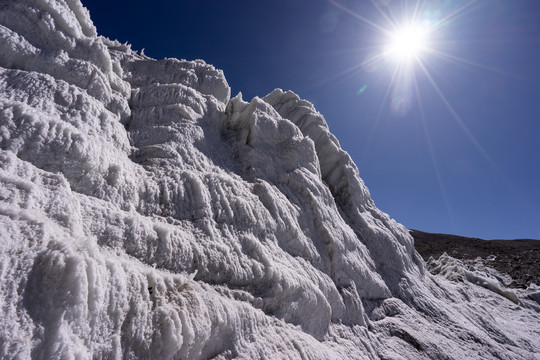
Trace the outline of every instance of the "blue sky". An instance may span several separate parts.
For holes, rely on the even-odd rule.
[[[114,1],[83,0],[100,34],[124,42],[154,58],[172,57],[204,60],[223,70],[234,94],[242,91],[245,100],[265,95],[275,88],[290,89],[312,102],[325,117],[331,130],[355,162],[378,207],[409,228],[485,238],[540,238],[540,1],[534,0],[422,1],[416,19],[429,29],[429,50],[419,55],[420,62],[412,61],[403,74],[408,78],[397,85],[392,76],[399,65],[395,59],[365,62],[384,53],[388,37],[381,31],[410,18],[414,11],[415,1],[385,0],[256,0]]]

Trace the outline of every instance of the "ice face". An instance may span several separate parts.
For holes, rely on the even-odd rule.
[[[517,294],[520,307],[491,291],[467,281],[460,283],[427,273],[406,229],[377,209],[355,166],[314,107],[291,92],[276,91],[245,103],[240,95],[230,99],[230,89],[222,72],[200,60],[152,59],[131,50],[128,46],[98,36],[87,11],[77,0],[19,0],[0,3],[0,300],[1,308],[0,353],[3,358],[307,358],[312,359],[375,358],[453,358],[532,358],[540,352],[537,311]]]

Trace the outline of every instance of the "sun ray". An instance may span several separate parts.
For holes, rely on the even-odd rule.
[[[396,30],[396,25],[397,23],[395,19],[392,19],[390,16],[393,14],[388,15],[382,10],[379,4],[377,4],[377,0],[370,0],[371,4],[376,8],[379,13],[385,20],[391,28],[392,32]]]
[[[352,49],[344,49],[336,50],[321,52],[320,54],[321,56],[342,55],[357,55],[359,56],[365,54],[365,52],[368,52],[375,53],[377,48],[372,46],[367,46],[365,47],[360,47]]]
[[[510,191],[516,195],[520,195],[516,188],[499,167],[497,164],[472,133],[468,128],[461,118],[454,109],[442,92],[428,71],[424,64],[420,60],[419,64],[432,86],[435,90],[449,111],[452,116],[456,121],[468,137],[473,144],[484,158],[490,164],[497,174],[502,181],[506,184]]]
[[[416,19],[418,19],[418,16],[421,12],[424,7],[425,3],[424,1],[417,0],[415,6],[415,10],[413,14],[413,18]]]
[[[456,64],[468,65],[496,73],[502,75],[506,75],[510,76],[513,74],[498,69],[479,64],[461,57],[456,56],[437,50],[433,48],[427,48],[426,52],[437,57],[446,61],[452,62]]]
[[[369,146],[370,146],[382,115],[382,112],[392,89],[399,73],[399,67],[395,67],[390,80],[389,86],[388,86],[380,106],[379,107],[375,120],[375,123],[372,129],[364,147],[362,154],[362,160],[366,156]]]
[[[447,108],[454,119],[462,129],[469,138],[473,144],[477,149],[485,158],[491,165],[497,168],[497,166],[491,157],[479,142],[466,125],[461,118],[454,109],[446,97],[442,92],[427,69],[421,59],[418,63],[424,74],[428,80]]]
[[[440,26],[445,26],[449,23],[453,21],[466,14],[466,10],[470,10],[471,8],[478,0],[470,0],[470,1],[449,14],[438,22],[437,26],[442,27]]]
[[[378,54],[380,55],[373,56],[363,61],[360,65],[363,67],[367,67],[371,65],[375,64],[383,60],[385,56],[382,54]]]
[[[411,19],[415,22],[419,22],[418,21],[420,17],[419,15],[421,12],[421,8],[423,8],[425,4],[425,2],[418,0],[415,3],[413,12],[410,18]]]
[[[333,81],[338,81],[342,78],[362,69],[373,64],[376,64],[384,59],[384,55],[380,54],[379,55],[373,56],[369,58],[358,64],[348,68],[328,78],[319,81],[308,89],[318,88]]]
[[[445,189],[433,146],[427,125],[424,112],[417,80],[418,79],[414,78],[414,85],[416,97],[419,109],[420,115],[431,159],[434,170],[439,187],[450,221],[455,232],[457,233],[457,228],[454,216],[450,206],[449,198]]]
[[[336,7],[351,15],[359,20],[360,20],[366,24],[379,31],[386,34],[389,34],[390,32],[389,30],[362,16],[351,10],[342,4],[335,0],[329,0],[330,3]]]
[[[336,74],[325,79],[322,79],[318,81],[312,86],[307,88],[308,90],[313,89],[319,88],[331,82],[335,82],[339,81],[343,78],[355,72],[355,71],[359,71],[362,67],[362,65],[358,64],[344,70]]]

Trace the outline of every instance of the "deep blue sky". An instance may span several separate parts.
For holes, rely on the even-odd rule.
[[[373,3],[397,20],[414,1],[382,0],[339,0],[350,12],[346,12],[327,0],[193,0],[187,1],[83,0],[100,34],[124,42],[154,58],[172,57],[204,60],[223,70],[235,96],[241,90],[245,100],[265,95],[275,88],[290,89],[312,102],[325,117],[331,130],[354,160],[378,207],[409,228],[485,238],[540,238],[540,0],[480,0],[475,2],[452,0],[425,1],[422,19],[434,24],[465,5],[470,4],[449,22],[434,27],[430,37],[432,47],[448,55],[466,61],[445,60],[433,55],[422,54],[423,64],[447,102],[443,101],[419,65],[413,66],[419,95],[414,95],[413,81],[402,90],[390,91],[384,102],[396,64],[386,59],[371,66],[360,66],[365,59],[382,52],[385,36],[354,14],[383,27],[389,27]],[[392,97],[411,94],[410,105],[397,112],[392,109]]]

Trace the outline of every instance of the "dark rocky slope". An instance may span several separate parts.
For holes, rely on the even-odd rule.
[[[415,248],[426,261],[431,257],[437,258],[444,253],[461,260],[473,260],[479,257],[486,259],[485,263],[502,273],[508,274],[515,280],[508,286],[512,287],[526,288],[531,282],[540,285],[540,241],[529,239],[505,240],[486,240],[475,238],[470,238],[453,235],[428,233],[416,230],[409,230],[415,241]]]

